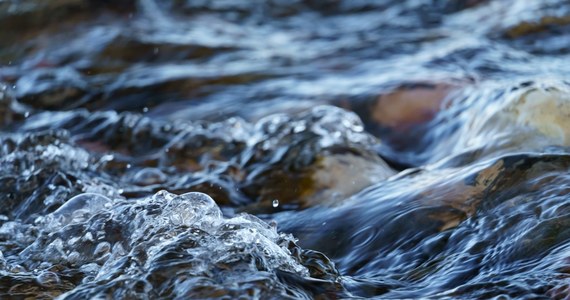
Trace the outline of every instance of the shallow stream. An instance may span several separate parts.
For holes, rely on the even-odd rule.
[[[498,299],[569,299],[570,287],[570,0],[248,0],[48,0],[0,0],[0,299],[108,299],[204,298],[300,299],[377,298]]]

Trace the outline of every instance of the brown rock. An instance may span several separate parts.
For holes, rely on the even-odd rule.
[[[404,131],[410,128],[430,121],[441,109],[444,101],[447,97],[457,86],[452,84],[444,83],[421,83],[406,87],[400,87],[388,93],[380,95],[376,100],[371,113],[372,120],[384,126],[400,131]]]
[[[565,16],[542,16],[539,20],[535,21],[524,21],[516,25],[511,27],[505,31],[505,37],[513,39],[520,37],[531,34],[545,31],[554,26],[562,26],[570,24],[570,14]]]

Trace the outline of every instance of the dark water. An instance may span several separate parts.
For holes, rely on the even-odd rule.
[[[570,298],[570,1],[562,0],[405,0],[210,0],[117,0],[3,0],[0,9],[0,299],[37,299],[274,298],[444,298],[451,299]]]

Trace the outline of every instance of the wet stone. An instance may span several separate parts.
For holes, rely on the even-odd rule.
[[[259,211],[271,209],[271,200],[279,198],[283,209],[292,209],[309,207],[319,203],[333,204],[339,202],[373,183],[393,175],[391,168],[376,154],[375,147],[381,142],[364,131],[364,126],[355,114],[330,106],[320,106],[308,111],[289,115],[281,114],[271,115],[253,124],[236,118],[221,122],[190,122],[175,124],[151,120],[143,115],[130,113],[97,113],[71,112],[61,116],[57,125],[68,129],[71,134],[83,136],[78,144],[90,152],[115,154],[97,164],[100,169],[123,178],[125,182],[134,185],[124,189],[128,194],[144,196],[162,189],[183,192],[195,190],[214,195],[220,204],[242,206],[246,203],[252,203],[247,209]],[[25,130],[45,130],[53,125],[39,122]]]
[[[508,151],[542,151],[551,147],[555,151],[556,147],[567,147],[569,138],[567,127],[565,123],[569,114],[570,92],[566,83],[535,83],[531,85],[523,85],[519,88],[507,91],[502,88],[493,91],[497,97],[497,101],[492,105],[484,107],[473,106],[474,111],[480,110],[476,117],[470,117],[467,121],[468,126],[459,132],[459,147],[466,148],[478,148],[483,149],[479,155],[484,156],[499,155]],[[498,142],[493,146],[483,146],[487,137],[495,135]]]
[[[415,156],[423,152],[433,143],[429,138],[429,133],[439,120],[439,113],[449,108],[451,101],[466,82],[451,81],[433,82],[427,80],[407,83],[396,87],[389,88],[377,97],[372,96],[349,100],[336,100],[334,104],[356,113],[362,120],[366,131],[381,139],[382,143],[376,146],[381,156],[386,159],[397,168],[419,165],[422,162],[414,161]]]
[[[300,207],[306,207],[321,203],[331,204],[345,198],[378,180],[383,180],[394,173],[375,153],[372,147],[379,142],[363,131],[363,125],[356,115],[335,107],[321,106],[307,112],[299,114],[291,118],[285,115],[268,117],[259,121],[256,125],[259,131],[258,139],[244,152],[243,163],[247,172],[244,190],[250,195],[256,193],[257,201],[264,203],[269,207],[274,199],[278,198],[282,205],[292,205]]]
[[[335,260],[340,271],[353,274],[375,274],[373,278],[384,278],[394,270],[403,275],[403,281],[423,284],[437,290],[447,290],[447,285],[463,281],[450,275],[439,267],[443,263],[460,273],[470,276],[485,276],[487,285],[466,284],[460,294],[479,295],[492,295],[502,280],[484,272],[479,272],[480,267],[486,269],[489,263],[515,267],[523,261],[534,267],[552,268],[559,265],[558,260],[568,235],[565,225],[568,221],[567,212],[560,210],[548,217],[537,211],[537,207],[560,207],[569,192],[565,184],[569,179],[566,174],[569,164],[568,155],[526,155],[522,154],[502,157],[466,174],[451,172],[447,169],[440,169],[441,173],[423,172],[401,178],[408,186],[407,191],[399,190],[391,194],[391,183],[382,184],[357,195],[352,200],[337,208],[334,213],[322,214],[314,210],[302,212],[313,215],[302,223],[288,222],[289,212],[277,217],[282,229],[294,232],[302,241],[301,246],[320,249]],[[503,280],[522,283],[516,288],[506,288],[501,292],[513,296],[531,294],[541,295],[543,286],[560,286],[564,279],[551,282],[547,279],[530,284],[530,279],[511,274]],[[384,290],[383,297],[407,298],[419,296],[421,292],[393,290]],[[335,237],[333,241],[320,234],[324,230]],[[509,240],[522,232],[526,232],[523,239]],[[457,257],[450,254],[458,251],[465,254]],[[407,264],[400,263],[402,256],[407,258]],[[455,289],[445,292],[454,296]],[[377,282],[370,280],[368,284],[375,286]],[[315,240],[318,236],[328,241]],[[366,289],[357,289],[358,294]],[[477,232],[485,232],[482,237]],[[397,282],[389,285],[397,287]],[[375,295],[365,293],[361,296]],[[501,242],[495,242],[501,236]]]

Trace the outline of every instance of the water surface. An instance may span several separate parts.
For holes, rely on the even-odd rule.
[[[0,288],[1,298],[79,299],[92,298],[325,298],[494,298],[564,299],[570,295],[569,129],[570,103],[570,2],[563,0],[495,0],[438,1],[428,0],[330,0],[180,1],[0,0]]]

